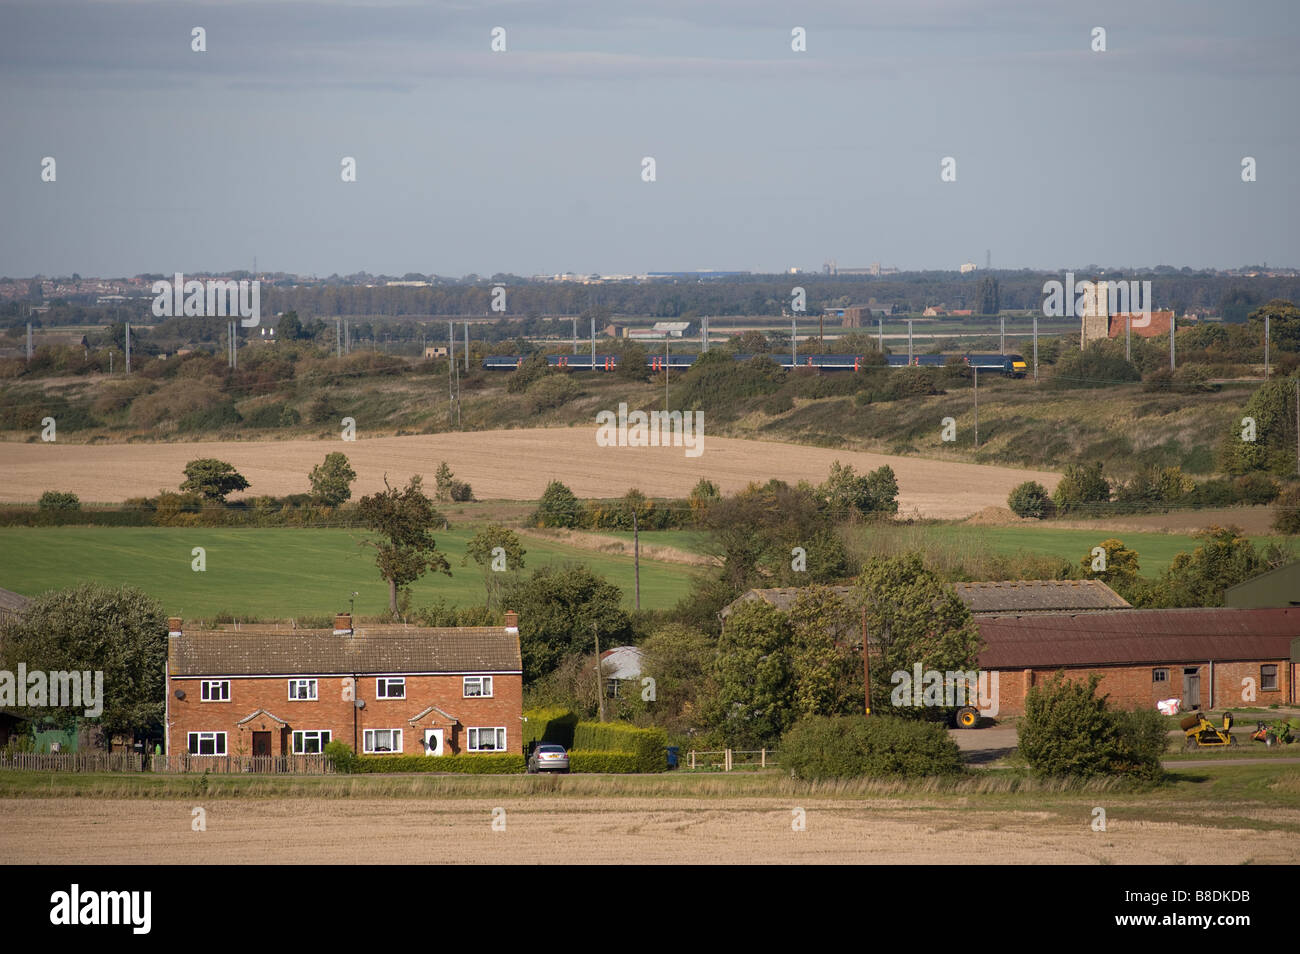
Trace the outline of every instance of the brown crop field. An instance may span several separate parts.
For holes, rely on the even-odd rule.
[[[210,799],[123,800],[94,798],[0,799],[0,864],[504,863],[733,863],[764,864],[833,863],[1136,864],[1183,865],[1294,864],[1300,861],[1300,840],[1286,832],[1255,829],[1250,820],[1235,817],[1236,825],[1208,824],[1190,802],[1164,820],[1140,809],[1130,814],[1111,800],[1106,832],[1092,830],[1091,802],[1065,807],[977,808],[912,799],[642,798],[599,799],[553,796],[486,799]],[[205,831],[194,831],[195,807],[203,808]],[[805,830],[794,831],[795,809],[804,811]],[[1273,823],[1297,812],[1269,810]]]
[[[889,463],[898,477],[900,514],[961,519],[989,506],[1004,506],[1009,490],[1025,480],[1036,480],[1052,490],[1060,475],[1047,472],[760,441],[704,436],[702,455],[690,458],[681,447],[598,447],[594,427],[466,432],[356,440],[98,444],[0,443],[0,495],[8,502],[35,502],[45,490],[71,491],[88,503],[112,503],[179,487],[187,461],[206,456],[228,461],[251,482],[250,494],[276,496],[309,491],[308,472],[330,452],[343,451],[359,476],[353,487],[354,498],[381,489],[385,473],[392,483],[404,483],[411,474],[421,473],[430,489],[438,462],[446,460],[459,479],[469,482],[479,500],[536,500],[550,479],[563,480],[580,498],[620,497],[630,486],[656,497],[685,496],[702,476],[715,481],[725,493],[741,489],[752,480],[823,481],[835,459],[863,473]]]

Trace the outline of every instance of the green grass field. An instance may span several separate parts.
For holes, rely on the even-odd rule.
[[[272,618],[327,615],[347,608],[350,594],[357,590],[355,613],[374,616],[387,610],[387,587],[378,574],[372,549],[357,545],[368,536],[360,530],[271,528],[253,529],[155,528],[4,528],[0,530],[0,586],[28,596],[89,581],[135,585],[161,600],[167,612],[191,618],[227,613]],[[464,525],[434,535],[452,566],[452,577],[429,573],[412,588],[416,608],[442,598],[452,605],[472,605],[484,601],[483,571],[475,564],[461,565],[466,545],[476,528]],[[623,589],[625,606],[633,606],[633,560],[528,537],[524,540],[526,572],[546,565],[585,564]],[[641,606],[648,609],[665,609],[674,605],[689,588],[693,577],[689,566],[641,560]],[[206,571],[198,572],[191,569],[193,547],[206,549]]]

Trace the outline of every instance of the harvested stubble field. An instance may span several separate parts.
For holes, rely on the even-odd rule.
[[[950,786],[857,783],[809,785],[775,777],[666,779],[628,777],[407,779],[394,777],[316,779],[299,797],[277,797],[252,787],[234,799],[213,793],[136,799],[102,796],[92,785],[76,798],[35,795],[39,788],[0,801],[0,863],[217,864],[278,863],[740,863],[763,864],[825,863],[1148,864],[1296,864],[1300,859],[1299,773],[1238,767],[1234,796],[1216,799],[1212,813],[1205,810],[1205,781],[1183,780],[1171,790],[1127,794],[1105,785],[1066,792],[1047,787],[1016,793],[996,780]],[[1106,831],[1093,830],[1094,806],[1106,808]],[[192,830],[195,807],[204,808],[206,831]],[[795,810],[802,810],[806,830],[794,830]],[[493,820],[504,817],[505,830],[494,829]],[[113,792],[122,780],[112,780],[103,791]],[[1273,781],[1259,785],[1266,770]]]
[[[15,443],[0,444],[0,476],[8,502],[35,502],[45,490],[71,491],[87,502],[110,503],[178,487],[187,461],[212,456],[229,462],[251,482],[251,495],[284,495],[309,491],[308,473],[332,451],[344,452],[358,475],[353,497],[382,490],[385,473],[394,484],[420,472],[430,488],[439,461],[446,460],[459,479],[469,482],[479,499],[537,500],[550,479],[562,479],[581,498],[612,498],[635,486],[652,497],[685,496],[701,477],[712,479],[726,493],[769,479],[823,481],[835,459],[863,473],[889,463],[898,477],[900,513],[940,518],[963,518],[986,507],[1003,505],[1013,486],[1034,479],[1053,489],[1059,474],[953,461],[938,461],[706,435],[701,456],[687,458],[684,447],[598,447],[594,426],[451,433],[356,440],[99,444]]]
[[[116,800],[19,800],[0,803],[0,862],[7,864],[57,863],[155,864],[360,863],[880,863],[885,864],[940,863],[974,859],[993,864],[1162,864],[1295,863],[1300,861],[1300,839],[1271,832],[1142,819],[1131,821],[1115,810],[1104,833],[1092,831],[1087,807],[1064,815],[1050,810],[941,810],[941,805],[893,801],[806,800],[802,805],[775,799],[718,800],[580,799],[545,797],[526,800],[358,800],[156,801],[131,803],[128,811]],[[191,830],[194,806],[206,809],[206,831]],[[806,831],[793,831],[794,808],[805,810]],[[496,808],[504,809],[505,832],[492,829]]]

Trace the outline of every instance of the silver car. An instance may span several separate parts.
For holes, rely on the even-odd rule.
[[[546,771],[559,771],[567,774],[570,770],[569,755],[563,746],[552,744],[541,744],[536,747],[528,761],[527,770],[530,774]]]

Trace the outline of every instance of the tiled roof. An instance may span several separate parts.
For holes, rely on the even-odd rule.
[[[976,621],[987,646],[978,659],[982,668],[1003,669],[1271,660],[1289,660],[1291,641],[1300,636],[1300,608],[1273,609],[1199,609],[1137,610],[1057,616],[987,617]]]
[[[170,638],[170,672],[174,675],[266,675],[395,674],[430,672],[518,672],[522,669],[518,635],[500,627],[422,628],[377,627],[358,630],[354,636],[334,635],[332,630],[199,630]]]

